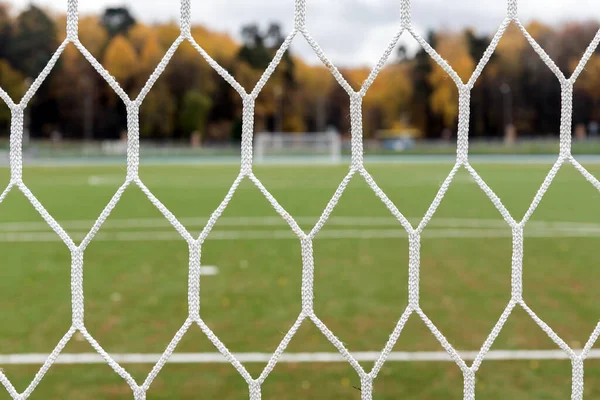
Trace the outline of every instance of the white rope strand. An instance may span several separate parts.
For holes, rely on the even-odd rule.
[[[355,91],[320,47],[307,28],[307,0],[295,0],[293,27],[254,87],[249,92],[192,38],[191,0],[180,0],[180,34],[170,46],[134,101],[79,40],[79,5],[77,0],[60,0],[67,3],[66,37],[17,105],[1,87],[0,96],[11,110],[9,156],[11,180],[0,196],[1,203],[15,186],[22,192],[52,232],[35,232],[39,224],[16,227],[10,223],[2,226],[8,230],[0,236],[1,242],[62,241],[71,252],[71,292],[72,324],[49,356],[31,355],[0,356],[0,363],[25,364],[42,359],[44,363],[23,394],[17,391],[4,372],[0,369],[0,382],[13,400],[26,400],[34,391],[54,363],[66,360],[74,363],[105,362],[130,386],[134,400],[144,400],[154,381],[167,362],[225,362],[231,364],[246,382],[250,400],[261,400],[263,386],[279,362],[345,362],[355,370],[361,383],[361,399],[373,400],[377,376],[387,361],[451,360],[461,368],[464,381],[464,400],[475,400],[477,373],[484,360],[503,359],[570,359],[572,364],[572,400],[583,399],[585,359],[600,357],[600,351],[592,349],[600,336],[600,323],[595,327],[581,352],[575,351],[526,304],[523,283],[525,228],[563,164],[568,161],[600,192],[600,181],[582,166],[571,153],[573,106],[573,85],[600,44],[600,31],[595,35],[570,78],[566,78],[552,59],[527,31],[518,18],[518,0],[506,0],[506,15],[467,83],[463,82],[452,66],[414,29],[411,11],[411,0],[399,0],[398,28],[359,90]],[[24,114],[29,103],[56,64],[69,42],[73,44],[95,70],[108,84],[126,107],[128,138],[126,172],[117,181],[123,183],[95,221],[72,221],[67,227],[84,231],[67,233],[30,190],[23,177],[23,152]],[[139,174],[140,158],[140,107],[180,46],[186,40],[219,76],[235,90],[242,100],[242,137],[239,174],[230,187],[225,197],[211,215],[180,220],[153,194]],[[351,147],[352,155],[349,170],[318,219],[296,218],[287,212],[253,172],[255,101],[278,67],[297,36],[302,36],[350,99]],[[456,85],[459,93],[458,136],[455,163],[416,229],[365,168],[363,156],[363,99],[405,32],[411,35],[435,63],[439,65]],[[158,220],[115,221],[115,227],[162,227],[161,223],[171,225],[175,231],[153,231],[151,235],[144,234],[143,240],[184,240],[189,248],[188,302],[189,315],[161,355],[109,355],[86,329],[84,317],[84,262],[86,249],[93,240],[140,240],[140,232],[100,232],[125,191],[134,183],[165,218]],[[544,64],[555,74],[561,86],[560,154],[532,201],[521,222],[515,220],[500,198],[469,163],[470,105],[471,91],[496,49],[510,23],[515,23]],[[202,319],[200,286],[202,248],[206,239],[227,240],[251,239],[272,240],[297,240],[302,252],[301,311],[272,354],[233,354]],[[400,316],[382,352],[352,353],[314,312],[315,271],[320,267],[314,256],[313,239],[345,239],[350,238],[408,238],[409,256],[408,263],[408,304],[397,305]],[[478,352],[458,352],[419,306],[421,242],[424,238],[470,237],[505,237],[512,236],[512,259],[505,272],[511,279],[511,292],[507,294],[508,304]],[[435,230],[431,221],[461,167],[465,168],[502,216],[505,221],[440,221]],[[260,223],[264,226],[288,225],[284,230],[236,231],[212,232],[245,177],[249,179],[280,216]],[[521,306],[554,343],[559,350],[535,351],[491,351],[492,347],[516,306]],[[391,215],[385,221],[331,217],[350,182],[357,173],[364,178],[369,188],[383,203]],[[411,316],[421,319],[446,352],[422,353],[394,353],[393,349]],[[302,325],[308,318],[336,349],[338,353],[287,354],[286,349]],[[574,236],[598,236],[600,228],[592,224],[557,224],[530,223],[532,237]],[[219,353],[185,355],[173,353],[185,334],[197,325]],[[97,353],[60,356],[63,349],[78,330]],[[149,362],[154,365],[141,387],[118,362]],[[258,378],[253,378],[241,362],[268,362]],[[255,225],[250,218],[221,219],[223,224],[232,226]],[[198,239],[191,235],[181,221],[203,227]],[[376,362],[371,372],[367,374],[358,362],[367,360]],[[342,230],[322,230],[327,223],[357,228]],[[314,224],[307,235],[300,227],[298,221]],[[363,229],[377,223],[394,229]],[[78,247],[72,238],[83,239]],[[470,368],[465,361],[474,360]]]

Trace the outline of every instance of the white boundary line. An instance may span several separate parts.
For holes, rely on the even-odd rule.
[[[119,156],[102,158],[66,157],[60,159],[47,157],[35,159],[25,156],[25,163],[31,167],[75,168],[121,167],[125,160],[125,156]],[[143,167],[171,166],[175,167],[182,166],[212,166],[239,167],[239,156],[225,156],[188,157],[166,156],[146,156],[143,163]],[[401,154],[394,156],[379,156],[366,154],[364,163],[385,165],[406,164],[411,165],[428,164],[432,165],[441,164],[450,164],[456,161],[456,154],[439,155],[423,154]],[[556,161],[556,155],[498,154],[473,154],[469,156],[472,163],[517,165],[521,164],[544,165]],[[337,167],[347,164],[351,156],[343,156],[341,164],[333,164],[329,161],[325,163],[311,158],[301,160],[291,159],[286,162],[281,160],[268,162],[259,167]],[[582,154],[576,156],[579,161],[591,165],[600,164],[600,157],[596,155],[588,155]],[[0,168],[9,168],[8,151],[0,152]]]
[[[215,266],[202,266],[200,269],[200,274],[204,276],[214,276],[219,274],[219,268]]]
[[[566,360],[570,357],[561,350],[495,350],[487,353],[485,360]],[[312,353],[283,353],[278,362],[289,363],[329,363],[346,362],[346,359],[339,353],[316,352]],[[391,352],[387,361],[408,362],[420,361],[425,362],[453,362],[448,353],[443,351],[434,351],[430,352]],[[175,353],[169,359],[169,363],[185,364],[208,363],[230,363],[219,353]],[[35,365],[44,363],[49,356],[46,354],[9,354],[0,356],[0,365]],[[71,353],[69,354],[59,354],[55,364],[104,364],[105,360],[98,353]],[[126,353],[122,354],[110,354],[116,362],[126,364],[155,364],[162,355],[157,353],[137,354]],[[260,363],[267,362],[272,358],[272,353],[237,353],[233,355],[242,363]],[[378,360],[381,352],[357,352],[352,354],[355,359],[360,362],[373,362]],[[462,359],[471,361],[475,359],[479,353],[478,351],[464,351],[459,353]],[[585,359],[600,359],[600,349],[592,349]]]
[[[407,233],[402,229],[366,229],[362,230],[350,229],[340,229],[338,230],[324,230],[315,237],[316,240],[357,239],[382,239],[407,238]],[[297,240],[298,238],[293,232],[286,230],[225,230],[211,232],[206,240]],[[136,231],[132,232],[122,231],[99,232],[95,237],[95,241],[121,241],[138,242],[161,241],[179,241],[182,237],[175,231]],[[512,238],[512,233],[507,226],[506,229],[430,229],[423,232],[423,239],[471,238]],[[600,227],[580,228],[545,229],[527,231],[527,239],[544,238],[565,238],[600,237]],[[13,232],[9,233],[0,233],[0,242],[16,243],[21,242],[56,242],[62,239],[53,232]],[[85,232],[71,232],[70,236],[75,240],[82,240],[85,236]]]
[[[505,221],[500,218],[496,219],[458,218],[434,218],[427,226],[432,227],[455,228],[509,228]],[[339,216],[328,219],[327,226],[398,227],[400,223],[393,217],[350,217]],[[164,218],[127,218],[107,220],[102,230],[117,229],[138,229],[168,227],[170,223]],[[286,226],[287,222],[278,216],[269,216],[265,217],[221,217],[218,222],[219,226],[235,227]],[[547,229],[594,228],[600,229],[600,223],[580,221],[530,221],[527,226],[531,228]],[[0,222],[0,232],[21,232],[43,230],[49,227],[46,222],[30,221],[23,221],[19,222]],[[87,230],[94,224],[95,220],[69,220],[61,223],[62,228],[75,230],[80,229]],[[179,218],[180,222],[188,227],[204,227],[209,220],[205,218]],[[313,225],[319,220],[318,216],[310,217],[302,216],[294,219],[300,224]],[[408,218],[413,221],[420,221],[421,218]]]

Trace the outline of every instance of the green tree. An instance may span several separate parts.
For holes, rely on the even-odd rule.
[[[139,70],[139,58],[130,42],[123,35],[118,35],[111,40],[104,54],[103,63],[104,67],[113,75],[115,79],[127,89],[133,78]]]
[[[415,125],[428,137],[439,137],[441,130],[441,124],[438,118],[432,110],[431,105],[429,100],[433,91],[432,85],[429,79],[429,76],[433,69],[433,62],[431,58],[424,49],[420,49],[416,54],[413,61],[412,72],[412,81],[414,86],[414,90],[412,100],[411,118]],[[435,48],[437,41],[436,35],[433,31],[429,31],[427,39],[428,43]]]
[[[268,34],[263,34],[258,25],[252,24],[243,27],[241,32],[243,40],[243,45],[240,49],[237,58],[242,61],[244,61],[250,66],[255,69],[263,70],[266,69],[272,59],[270,50],[267,46],[266,42],[268,38]]]
[[[108,32],[110,36],[123,35],[127,34],[130,28],[134,26],[136,22],[127,7],[115,7],[113,8],[107,8],[104,13],[101,20],[103,25]]]
[[[56,38],[56,28],[54,23],[46,13],[41,9],[35,6],[31,6],[18,16],[14,24],[11,37],[7,47],[7,58],[11,65],[29,77],[37,77],[51,58],[58,46]]]
[[[449,76],[447,72],[438,65],[436,65],[430,74],[429,79],[433,89],[430,99],[430,104],[431,108],[442,120],[445,128],[454,128],[459,112],[458,92],[455,83]],[[463,81],[468,79],[475,67],[475,63],[470,54],[468,44],[464,35],[449,32],[445,32],[438,36],[438,40],[436,48],[441,57],[445,59]]]
[[[196,132],[202,134],[207,124],[209,113],[212,107],[212,102],[210,98],[201,92],[194,90],[189,90],[184,97],[180,117],[180,125],[186,136]]]
[[[18,71],[14,70],[8,62],[0,59],[0,87],[6,91],[13,99],[19,99],[23,96],[25,88],[23,83],[24,79],[23,75]],[[0,107],[0,127],[4,130],[9,128],[11,115],[8,107],[3,104]]]
[[[58,47],[57,32],[54,21],[40,8],[34,6],[30,6],[18,15],[12,25],[10,38],[6,48],[6,59],[12,68],[24,75],[23,88],[39,75],[46,66]],[[49,85],[44,85],[38,89],[30,105],[30,130],[32,136],[39,136],[45,132],[50,125],[57,122],[56,102],[49,90]],[[55,68],[60,69],[60,63]]]
[[[490,84],[488,81],[487,69],[478,79],[477,83],[471,92],[472,103],[470,117],[470,131],[472,135],[483,136],[487,131],[486,115],[489,105],[486,101]],[[482,58],[490,43],[490,38],[486,35],[478,35],[473,29],[466,29],[465,34],[471,58],[477,62]],[[495,53],[493,53],[488,64],[493,64],[495,60]]]
[[[269,80],[266,86],[262,91],[255,108],[257,129],[278,130],[285,130],[286,126],[300,127],[299,125],[293,110],[299,111],[299,94],[296,83],[295,61],[289,49],[284,55],[274,74]],[[242,30],[243,45],[237,55],[236,72],[236,77],[243,87],[250,87],[255,84],[273,59],[277,51],[285,40],[280,24],[272,23],[263,31],[255,24],[244,26]]]
[[[174,99],[167,86],[163,84],[157,84],[152,89],[143,102],[140,112],[140,132],[142,136],[155,137],[169,137],[174,135],[176,108]]]
[[[7,54],[8,46],[10,39],[12,20],[9,12],[9,8],[8,4],[4,3],[0,3],[0,58],[6,58]]]

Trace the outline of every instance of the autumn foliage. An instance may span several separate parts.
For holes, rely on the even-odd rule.
[[[193,133],[202,135],[204,141],[238,141],[241,129],[241,102],[238,94],[208,64],[190,43],[183,42],[144,101],[140,115],[140,131],[143,136],[157,140],[188,140]],[[515,26],[510,26],[472,91],[470,134],[480,136],[502,136],[506,121],[506,93],[501,93],[500,87],[509,87],[513,108],[511,118],[518,132],[527,135],[556,135],[560,114],[560,88],[556,79]],[[364,134],[372,138],[384,131],[407,132],[429,138],[438,138],[444,130],[456,131],[458,111],[458,95],[455,82],[422,50],[411,50],[401,47],[388,61],[364,98]],[[58,130],[64,138],[92,140],[118,138],[126,128],[126,111],[122,102],[74,45],[70,44],[30,105],[32,137],[47,137]],[[345,135],[349,130],[348,96],[323,65],[308,64],[289,50],[257,99],[255,125],[257,130],[296,132],[322,131],[332,126]],[[176,23],[147,25],[138,21],[125,8],[113,8],[98,16],[81,16],[79,36],[82,43],[132,97],[138,94],[180,32]],[[0,7],[0,86],[16,99],[20,98],[65,37],[65,16],[53,15],[33,6],[14,16],[5,4]],[[198,44],[249,91],[259,80],[285,38],[280,26],[273,23],[265,28],[255,25],[240,27],[241,40],[199,25],[192,27],[192,34]],[[596,23],[567,24],[557,29],[533,21],[526,28],[567,75],[573,70],[598,28]],[[463,81],[467,82],[490,42],[492,37],[468,30],[430,32],[426,39],[452,67]],[[589,123],[600,119],[600,54],[594,54],[575,88],[575,123]],[[355,90],[368,78],[371,67],[339,68]],[[0,111],[0,124],[6,134],[11,115],[6,107]]]

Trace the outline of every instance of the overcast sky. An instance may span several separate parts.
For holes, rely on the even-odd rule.
[[[400,0],[308,0],[308,28],[329,58],[338,65],[373,65],[398,29]],[[293,0],[192,0],[192,13],[194,21],[237,36],[242,25],[251,22],[257,22],[264,26],[271,21],[279,21],[288,32],[293,18]],[[470,26],[482,31],[493,32],[501,22],[506,10],[506,0],[412,0],[413,22],[420,32],[425,32],[427,28],[459,28]],[[572,20],[600,19],[600,0],[519,0],[519,15],[524,22],[534,18],[549,23],[559,23]],[[81,13],[99,12],[108,5],[128,5],[137,19],[147,22],[165,21],[178,18],[179,8],[177,0],[79,0]],[[297,38],[291,48],[309,61],[317,60],[310,47],[304,43],[302,38]],[[32,3],[60,10],[66,10],[67,0],[39,0]],[[29,4],[31,0],[13,0],[8,1],[18,6]],[[405,38],[411,48],[413,41]]]

